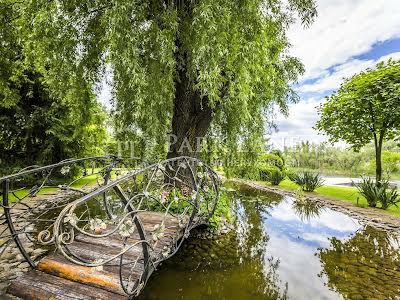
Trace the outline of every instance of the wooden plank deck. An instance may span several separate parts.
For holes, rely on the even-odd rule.
[[[95,268],[78,265],[71,262],[58,253],[54,253],[44,258],[39,262],[36,270],[32,270],[11,282],[3,299],[77,299],[81,300],[90,299],[128,299],[122,288],[120,281],[120,258],[114,259],[111,264],[100,268]],[[120,237],[116,234],[101,239],[78,235],[69,247],[71,251],[85,259],[92,261],[109,258],[121,251],[124,246]],[[152,257],[156,260],[162,258],[162,251],[165,251],[165,247],[172,247],[174,241],[183,237],[183,231],[178,225],[178,219],[168,215],[164,221],[165,227],[164,235],[155,245]],[[142,255],[142,245],[138,244],[127,252],[122,261],[128,265],[121,270],[124,277],[130,276],[134,279],[140,278],[144,270],[143,261],[139,261],[131,271],[132,262]],[[139,216],[144,226],[146,239],[151,240],[154,225],[161,223],[164,217],[163,213],[151,212],[142,212]],[[127,241],[131,245],[140,240],[136,230]]]

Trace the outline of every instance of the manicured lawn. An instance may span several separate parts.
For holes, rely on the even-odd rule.
[[[311,195],[319,195],[340,200],[348,201],[354,204],[358,204],[360,206],[365,207],[369,207],[365,198],[359,195],[357,189],[354,187],[332,186],[322,186],[312,193],[308,193]],[[290,180],[286,179],[287,180],[282,181],[279,187],[286,189],[293,190],[297,190],[298,186]],[[395,216],[400,217],[400,208],[393,206],[386,211],[382,211]],[[262,184],[271,185],[263,181]]]

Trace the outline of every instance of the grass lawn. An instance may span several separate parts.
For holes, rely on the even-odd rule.
[[[331,186],[323,186],[319,188],[314,192],[310,193],[305,193],[312,195],[319,195],[327,197],[350,202],[356,205],[358,200],[358,206],[364,207],[368,207],[366,199],[360,195],[355,187]],[[287,180],[282,181],[279,187],[286,189],[293,190],[297,190],[298,186],[290,180],[286,179]],[[394,207],[396,206],[392,206],[386,211],[381,210],[384,212],[397,217],[400,217],[400,208]],[[263,182],[259,182],[265,185],[270,185],[269,183]]]
[[[91,175],[86,177],[82,178],[75,182],[70,186],[73,188],[81,188],[85,186],[89,186],[95,184],[97,180],[97,175]],[[14,194],[10,193],[9,194],[9,199],[10,203],[17,201],[19,197],[20,198],[24,197],[24,196],[31,190],[27,188],[25,189],[17,190]],[[54,187],[44,187],[39,191],[38,195],[41,195],[51,193],[58,191],[58,188]],[[2,201],[2,196],[0,196],[0,201]],[[116,175],[112,175],[113,178]]]

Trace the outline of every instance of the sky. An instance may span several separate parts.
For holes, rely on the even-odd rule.
[[[380,61],[385,61],[391,58],[400,59],[400,0],[317,0],[318,10],[318,16],[313,24],[307,29],[296,23],[289,31],[288,35],[292,45],[290,55],[300,58],[307,70],[294,87],[300,97],[299,103],[290,106],[289,117],[278,114],[275,121],[279,131],[271,134],[271,142],[277,149],[286,146],[291,146],[302,140],[307,140],[317,143],[327,140],[326,136],[320,135],[313,128],[318,118],[317,107],[324,102],[325,96],[332,94],[340,85],[344,78],[347,78],[368,68],[372,68]]]

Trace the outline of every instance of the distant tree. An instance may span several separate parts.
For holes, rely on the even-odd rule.
[[[306,26],[312,22],[316,14],[315,0],[248,0],[192,0],[166,1],[102,0],[96,1],[82,0],[60,1],[37,0],[13,2],[22,16],[16,21],[26,30],[21,38],[25,42],[24,51],[41,69],[52,91],[64,93],[79,84],[78,77],[90,82],[99,82],[108,66],[112,74],[112,85],[115,102],[115,119],[121,135],[130,131],[137,135],[149,138],[157,136],[164,140],[168,132],[178,137],[167,155],[171,157],[183,154],[194,155],[201,138],[207,134],[213,124],[219,125],[222,135],[234,140],[249,134],[254,127],[263,127],[267,116],[276,103],[285,112],[288,102],[298,100],[290,84],[304,71],[299,60],[288,55],[289,42],[286,33],[289,26],[297,18]]]
[[[345,81],[337,92],[327,98],[327,102],[321,106],[319,110],[321,119],[316,124],[317,129],[328,134],[332,142],[336,142],[342,140],[348,143],[356,150],[358,150],[372,141],[374,142],[376,166],[376,182],[382,181],[382,148],[385,140],[394,139],[400,128],[400,61],[390,61],[387,63],[379,63],[376,69],[369,69]]]

